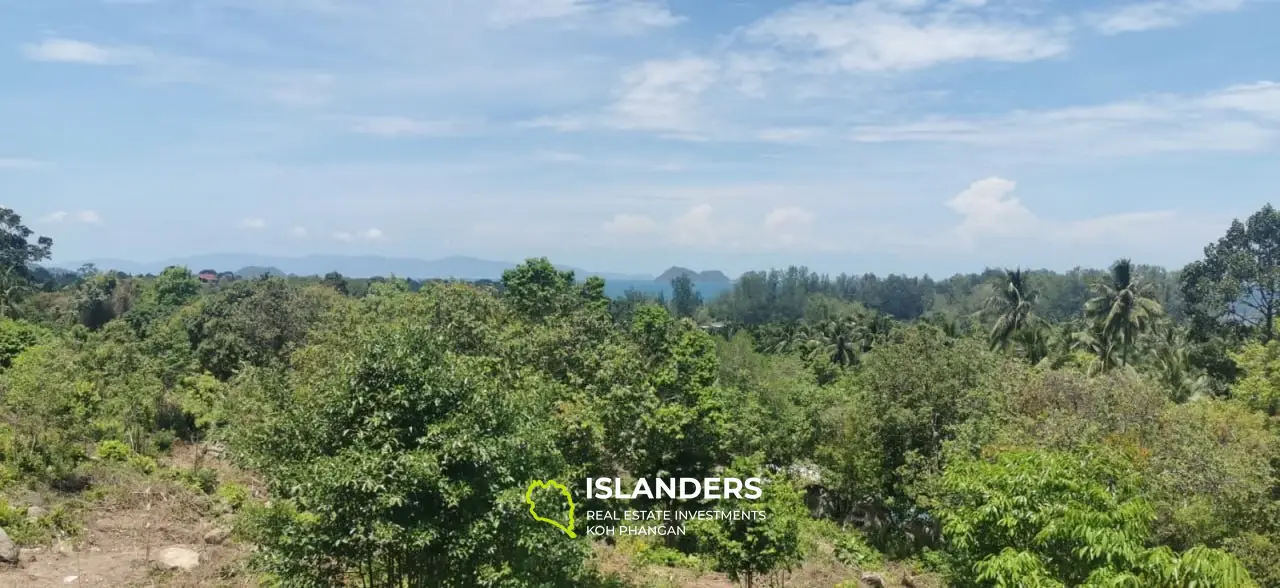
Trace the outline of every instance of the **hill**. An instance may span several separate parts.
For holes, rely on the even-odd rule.
[[[732,281],[722,272],[718,270],[710,270],[699,272],[686,268],[678,266],[673,266],[654,279],[658,282],[668,283],[672,280],[680,276],[688,276],[693,282],[702,283],[728,283]]]
[[[284,257],[249,254],[209,254],[168,259],[151,262],[139,262],[116,259],[105,259],[60,263],[58,266],[75,268],[84,263],[92,263],[101,270],[111,269],[135,275],[160,273],[165,267],[176,265],[186,266],[194,271],[209,268],[219,271],[233,271],[237,268],[269,269],[285,274],[306,276],[321,275],[335,271],[352,278],[365,278],[390,275],[418,279],[499,279],[504,271],[515,267],[517,263],[460,256],[454,256],[431,260],[375,256],[312,255],[301,257]],[[563,270],[573,270],[578,278],[597,276],[610,280],[650,280],[651,276],[594,272],[566,266],[556,266]]]
[[[288,275],[280,269],[273,267],[248,266],[234,272],[237,277],[248,279],[255,279],[264,276],[283,276]]]

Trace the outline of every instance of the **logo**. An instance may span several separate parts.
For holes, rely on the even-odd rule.
[[[529,506],[529,511],[535,521],[546,523],[562,531],[571,538],[576,538],[576,534],[573,530],[574,524],[574,512],[575,508],[571,494],[567,487],[553,480],[542,481],[536,480],[530,483],[525,495],[525,501]],[[551,519],[540,517],[535,510],[536,506],[533,497],[533,492],[540,488],[545,488],[559,491],[569,503],[567,527],[559,522]]]

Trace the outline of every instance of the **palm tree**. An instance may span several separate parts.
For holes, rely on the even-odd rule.
[[[1189,355],[1184,332],[1170,323],[1162,326],[1155,338],[1154,353],[1155,360],[1151,368],[1154,376],[1168,391],[1172,400],[1179,403],[1208,396],[1211,392],[1211,385],[1208,377],[1193,366]]]
[[[867,329],[853,316],[825,321],[817,325],[811,325],[805,335],[805,339],[799,346],[806,359],[811,359],[820,354],[834,363],[843,367],[853,365],[864,350],[868,337]]]
[[[1097,324],[1104,338],[1114,343],[1120,354],[1120,363],[1127,365],[1129,352],[1137,343],[1139,335],[1152,327],[1155,320],[1164,314],[1160,305],[1150,294],[1148,286],[1133,275],[1133,265],[1129,259],[1121,259],[1112,266],[1109,279],[1095,283],[1092,288],[1095,296],[1086,302],[1085,315]]]
[[[1086,351],[1095,358],[1087,368],[1090,375],[1107,372],[1121,364],[1117,356],[1119,347],[1115,338],[1108,335],[1102,328],[1102,324],[1098,322],[1090,322],[1086,329],[1073,334],[1073,347]]]
[[[1033,312],[1038,295],[1027,282],[1025,273],[1020,269],[1007,270],[1003,286],[986,301],[985,310],[997,317],[989,337],[992,349],[1005,348],[1012,340],[1015,333],[1038,321]]]

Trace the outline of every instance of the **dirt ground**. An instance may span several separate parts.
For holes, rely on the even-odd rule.
[[[211,507],[214,501],[174,482],[123,474],[107,474],[97,483],[107,494],[83,513],[84,529],[78,536],[56,540],[51,544],[22,550],[19,566],[0,566],[0,588],[18,588],[56,586],[90,587],[213,586],[252,586],[234,573],[247,555],[247,549],[228,541],[218,545],[205,544],[204,534],[217,527],[226,528],[231,524],[225,513]],[[150,561],[163,549],[171,546],[187,547],[200,554],[200,565],[191,572],[166,572]],[[175,466],[189,466],[198,451],[192,447],[179,447],[166,462]],[[225,472],[232,471],[224,464],[206,459],[204,465]],[[49,496],[49,502],[54,503],[65,497]]]

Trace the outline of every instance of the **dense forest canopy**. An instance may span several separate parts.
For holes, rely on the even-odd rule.
[[[1273,335],[1280,306],[1280,213],[1268,205],[1206,247],[1203,257],[1174,272],[1120,258],[1110,268],[1064,272],[1002,268],[947,278],[816,274],[802,267],[745,274],[721,295],[704,300],[686,272],[672,278],[670,299],[635,291],[611,298],[601,278],[578,279],[544,259],[531,259],[491,283],[315,276],[200,277],[189,268],[172,267],[155,276],[132,276],[87,266],[74,273],[43,271],[55,243],[32,233],[15,211],[0,209],[0,558],[23,565],[18,550],[73,537],[117,488],[169,485],[233,524],[244,562],[226,569],[220,584],[300,586],[651,586],[656,570],[695,569],[744,586],[789,585],[1265,587],[1280,588],[1280,344]],[[644,508],[757,509],[770,515],[760,520],[709,519],[690,523],[685,536],[644,538],[569,537],[531,519],[521,493],[533,479],[713,477],[731,474],[768,480],[760,502],[640,503]],[[218,447],[214,464],[175,460],[181,447]],[[637,507],[581,495],[580,510]]]

